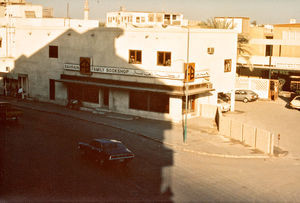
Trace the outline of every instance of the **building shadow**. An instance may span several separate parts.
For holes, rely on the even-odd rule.
[[[136,156],[133,164],[125,170],[117,168],[100,168],[92,163],[78,160],[79,159],[70,160],[59,153],[72,155],[76,150],[76,142],[89,138],[89,132],[80,135],[73,132],[72,136],[62,131],[56,131],[55,136],[65,140],[72,139],[71,143],[65,142],[62,146],[48,141],[54,135],[42,134],[43,142],[35,137],[26,126],[30,121],[25,119],[24,130],[18,130],[16,136],[7,136],[12,133],[7,129],[0,129],[2,134],[6,135],[5,140],[1,138],[1,174],[3,178],[0,183],[0,196],[9,201],[17,201],[21,200],[32,201],[162,201],[171,202],[173,196],[172,183],[173,150],[155,142],[149,141],[140,142],[141,147],[137,147],[135,152]],[[16,60],[14,69],[6,76],[8,86],[22,84],[26,95],[33,100],[50,102],[65,105],[68,99],[81,99],[88,107],[115,112],[136,113],[156,115],[163,115],[158,112],[153,113],[151,110],[163,107],[156,98],[150,109],[143,110],[144,105],[139,106],[135,103],[131,103],[130,99],[131,95],[148,95],[150,100],[154,94],[167,96],[172,89],[157,78],[143,75],[138,76],[137,73],[144,73],[137,64],[130,63],[117,52],[116,41],[125,33],[121,28],[97,28],[81,33],[71,29],[66,30],[48,43],[44,43],[53,31],[42,32],[38,30],[16,30],[16,37],[23,35],[32,43],[36,43],[35,36],[45,44],[38,49],[32,51],[31,55],[22,55]],[[172,128],[172,122],[164,121],[164,126],[154,132],[157,139],[164,141],[165,131]],[[51,158],[52,165],[46,163],[48,159],[41,156],[47,149],[57,156]],[[80,66],[81,58],[89,59],[90,69],[86,70]],[[123,189],[120,193],[112,188],[114,184]],[[42,121],[46,122],[46,118],[40,118],[35,125],[40,126]],[[134,71],[135,75],[125,74],[119,71]],[[65,126],[66,132],[72,132],[73,126]],[[101,126],[98,126],[99,137],[103,136]],[[31,116],[28,112],[23,118],[28,120]],[[26,160],[33,162],[29,164],[19,164]],[[159,154],[150,151],[159,148]],[[12,73],[19,76],[16,78],[11,78]],[[122,141],[126,142],[127,138],[122,136]],[[88,173],[81,173],[83,167]],[[32,168],[35,164],[40,167]],[[34,127],[31,132],[36,133]],[[145,152],[142,148],[149,148]],[[93,136],[98,136],[95,131]]]

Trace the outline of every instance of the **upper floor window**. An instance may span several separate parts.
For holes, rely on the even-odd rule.
[[[134,64],[141,64],[142,62],[142,51],[140,50],[129,50],[129,63]]]
[[[140,17],[136,17],[136,23],[140,23]]]
[[[157,65],[162,66],[171,66],[171,52],[157,52]]]
[[[154,22],[154,14],[148,14],[148,21],[150,22]]]
[[[36,16],[35,11],[25,11],[25,14],[26,18],[36,18]]]
[[[230,59],[225,59],[224,62],[224,72],[231,72],[232,60]]]
[[[273,54],[273,45],[266,45],[266,49],[265,56],[272,56]]]
[[[58,46],[49,46],[49,58],[58,58]]]

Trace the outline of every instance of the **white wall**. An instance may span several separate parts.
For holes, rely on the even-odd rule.
[[[12,15],[14,17],[22,18],[26,18],[25,11],[34,11],[36,19],[37,18],[42,18],[43,14],[43,7],[40,5],[32,5],[26,4],[28,5],[7,5],[6,8],[6,16]]]
[[[211,81],[216,91],[230,90],[234,88],[235,75],[236,69],[236,47],[237,33],[231,30],[208,30],[192,29],[189,34],[187,29],[178,28],[154,29],[131,29],[107,28],[83,27],[74,27],[70,29],[64,25],[62,19],[57,20],[59,26],[55,27],[49,26],[38,26],[37,20],[35,26],[18,26],[15,30],[14,39],[15,43],[12,49],[16,61],[15,72],[24,74],[28,74],[30,94],[35,97],[49,99],[49,79],[59,79],[62,72],[71,75],[80,75],[79,71],[72,71],[64,70],[64,64],[79,64],[79,57],[90,57],[93,65],[128,68],[139,70],[178,73],[184,76],[184,65],[187,61],[187,50],[188,34],[190,39],[189,48],[189,62],[194,62],[196,65],[196,72],[209,71]],[[183,86],[183,77],[180,79],[170,79],[147,77],[128,76],[113,74],[94,74],[91,76],[100,78],[166,85]],[[172,62],[172,66],[157,66],[157,51],[166,51],[171,52]],[[129,49],[135,50],[142,50],[142,64],[128,64]],[[54,58],[49,58],[49,45],[58,45],[58,59]],[[230,73],[224,73],[224,59],[232,59],[232,69]],[[207,47],[212,47],[216,50],[212,56],[207,53]],[[56,21],[50,21],[46,20],[38,22],[48,25],[54,25]],[[203,82],[197,79],[191,84],[199,84]],[[63,99],[65,95],[58,96],[58,99]],[[123,106],[120,103],[116,106]],[[16,21],[16,24],[20,23],[20,21]],[[6,31],[2,29],[2,33]],[[215,101],[208,101],[214,103]]]

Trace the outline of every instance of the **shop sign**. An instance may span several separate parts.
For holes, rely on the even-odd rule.
[[[293,70],[300,70],[300,64],[296,64],[282,63],[277,63],[276,66],[276,68],[280,69]]]
[[[80,71],[80,65],[72,64],[64,64],[64,68],[65,70],[69,70]]]
[[[122,75],[136,76],[145,77],[165,78],[168,79],[175,79],[179,80],[184,79],[184,73],[173,73],[169,72],[151,71],[132,69],[117,67],[97,66],[92,66],[90,67],[91,73],[117,74]],[[76,64],[64,64],[64,70],[80,71],[80,66]],[[207,71],[202,71],[204,72],[196,72],[195,74],[195,78],[200,78],[209,77],[209,75]]]

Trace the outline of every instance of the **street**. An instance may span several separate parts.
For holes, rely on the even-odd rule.
[[[60,116],[28,110],[24,110],[24,115],[17,125],[13,121],[1,126],[1,188],[1,197],[10,200],[35,200],[39,201],[48,200],[65,200],[69,201],[78,200],[120,200],[127,199],[131,200],[149,198],[149,199],[168,200],[169,196],[161,194],[160,190],[161,180],[161,171],[163,167],[172,165],[172,151],[164,148],[156,143],[148,141],[141,137],[133,136],[117,130],[103,126],[98,126],[82,121]],[[116,167],[104,168],[89,160],[82,159],[77,152],[77,143],[80,141],[88,141],[94,138],[99,138],[102,137],[111,138],[120,140],[137,155],[129,165],[127,170]]]
[[[232,159],[208,157],[173,149],[148,139],[109,127],[69,117],[27,109],[23,109],[24,114],[17,125],[13,122],[1,123],[0,134],[0,163],[1,169],[0,200],[15,201],[82,201],[169,201],[180,202],[219,201],[223,202],[242,201],[257,201],[261,202],[270,201],[283,202],[281,201],[300,202],[300,159],[282,158],[256,159]],[[121,140],[126,146],[134,152],[136,156],[126,169],[119,167],[103,167],[90,160],[83,159],[77,152],[77,142],[103,137]]]

